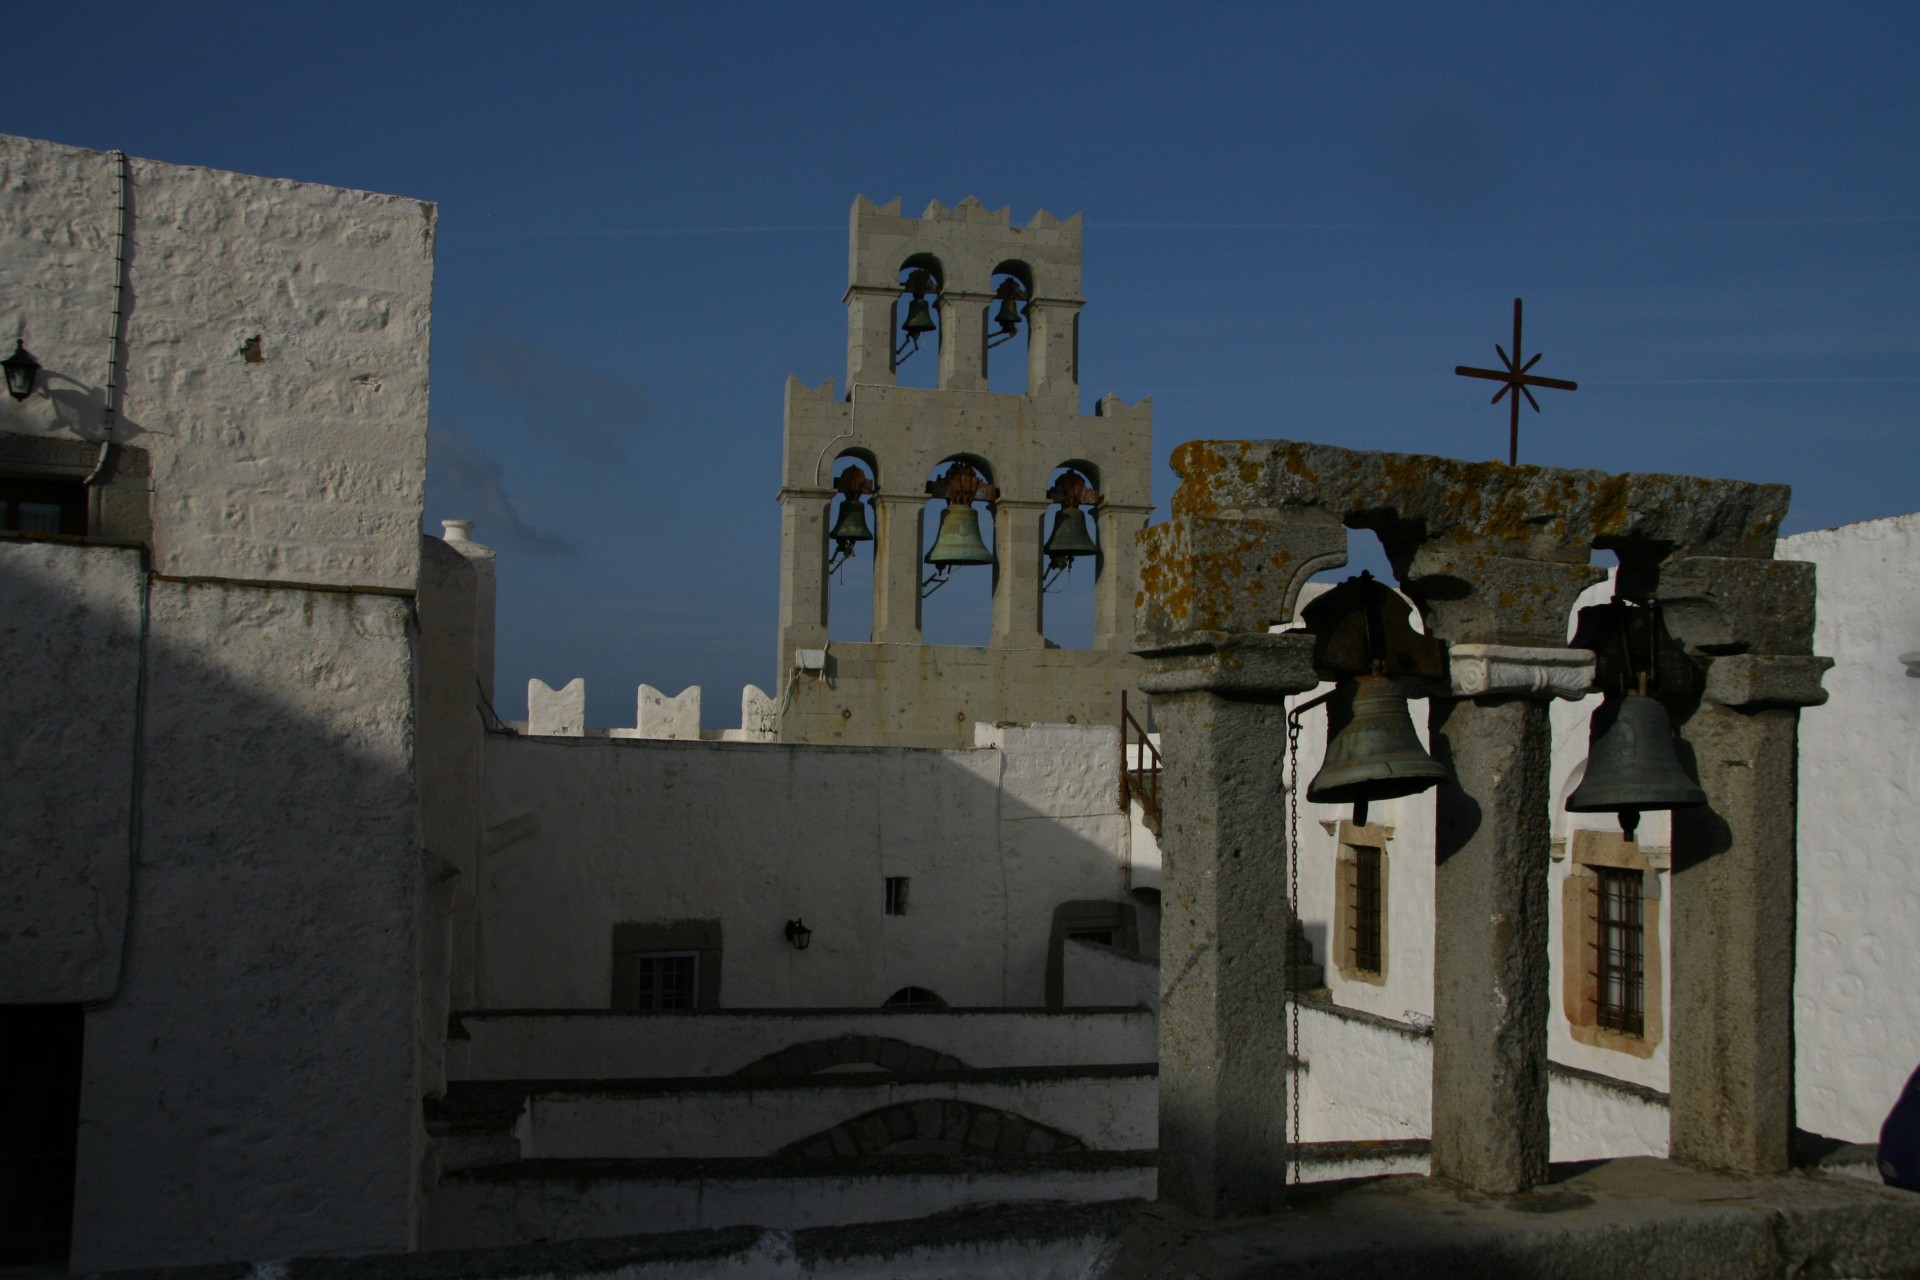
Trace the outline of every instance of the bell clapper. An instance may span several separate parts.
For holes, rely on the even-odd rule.
[[[1361,798],[1354,801],[1352,811],[1352,825],[1358,828],[1364,828],[1368,823],[1369,801],[1365,798]]]
[[[1631,809],[1622,809],[1618,815],[1619,821],[1623,836],[1630,843],[1636,842],[1636,832],[1641,815],[1639,810]]]

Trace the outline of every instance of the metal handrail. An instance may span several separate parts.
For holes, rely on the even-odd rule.
[[[1119,805],[1123,812],[1129,810],[1131,801],[1138,799],[1150,828],[1157,831],[1161,820],[1158,784],[1163,765],[1160,753],[1149,738],[1146,730],[1128,709],[1127,692],[1121,692],[1121,759]],[[1133,750],[1136,739],[1141,750]]]

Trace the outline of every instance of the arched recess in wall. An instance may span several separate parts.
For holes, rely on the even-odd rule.
[[[806,1077],[824,1071],[872,1069],[902,1072],[956,1071],[968,1069],[965,1061],[933,1049],[891,1037],[848,1034],[842,1036],[799,1043],[750,1062],[732,1074],[741,1078]]]
[[[910,985],[897,990],[883,1002],[883,1008],[948,1008],[946,1000],[928,988]]]
[[[987,645],[991,637],[995,563],[994,472],[988,461],[973,454],[952,454],[935,466],[927,478],[928,495],[922,538],[922,579],[943,571],[925,560],[938,547],[967,549],[976,557],[985,554],[985,563],[958,563],[945,570],[946,581],[934,587],[922,601],[922,636],[924,644]],[[971,502],[955,502],[968,491],[974,495]]]
[[[981,1152],[1040,1154],[1087,1149],[1080,1139],[1061,1130],[997,1108],[955,1100],[931,1099],[893,1104],[858,1116],[784,1147],[776,1154],[820,1158],[856,1155],[954,1154]]]
[[[897,273],[902,291],[894,309],[892,362],[897,385],[924,388],[938,387],[941,344],[946,340],[949,320],[942,298],[945,285],[945,271],[939,260],[929,253],[915,253],[904,260]]]
[[[876,562],[877,513],[871,498],[881,481],[877,461],[868,450],[854,448],[843,451],[834,461],[832,485],[838,494],[829,510],[827,538],[822,549],[830,568],[827,591],[828,635],[832,641],[865,642],[871,639]]]
[[[1028,370],[1030,325],[1028,313],[1030,301],[1034,295],[1034,278],[1031,268],[1024,261],[1009,259],[996,266],[989,277],[993,294],[984,317],[986,340],[985,361],[989,390],[1002,393],[1025,394],[1029,391]]]
[[[1098,552],[1097,507],[1099,499],[1099,470],[1086,460],[1068,460],[1052,469],[1046,494],[1050,504],[1042,519],[1041,571],[1046,587],[1042,597],[1041,630],[1051,646],[1084,650],[1092,647],[1095,625],[1095,586],[1102,569],[1102,559]]]

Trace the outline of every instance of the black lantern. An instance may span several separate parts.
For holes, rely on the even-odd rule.
[[[4,369],[6,386],[9,393],[16,401],[24,401],[33,391],[41,365],[30,353],[26,352],[22,341],[16,340],[16,352],[0,363],[0,369]]]
[[[785,926],[785,936],[796,950],[804,950],[808,948],[813,930],[804,925],[801,919],[788,920]]]

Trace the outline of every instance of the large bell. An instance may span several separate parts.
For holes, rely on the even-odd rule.
[[[906,317],[901,330],[917,342],[920,336],[933,331],[936,327],[930,303],[923,297],[915,297],[910,300]]]
[[[1083,557],[1097,554],[1098,548],[1091,536],[1086,513],[1078,508],[1062,508],[1056,515],[1052,531],[1043,548],[1044,553],[1051,558]]]
[[[1592,718],[1589,755],[1583,781],[1566,802],[1567,811],[1582,813],[1659,811],[1705,804],[1707,795],[1690,779],[1676,751],[1670,718],[1664,706],[1651,696],[1631,694],[1605,701]]]
[[[1452,777],[1447,767],[1432,758],[1420,744],[1409,713],[1407,697],[1385,676],[1362,676],[1338,685],[1328,702],[1328,743],[1322,768],[1309,785],[1306,798],[1311,802],[1334,804],[1389,799],[1417,793]]]
[[[942,510],[940,524],[934,545],[924,558],[924,563],[937,566],[994,564],[994,557],[981,538],[978,512],[971,506],[950,506]]]
[[[865,503],[857,498],[849,495],[843,496],[839,516],[828,537],[839,543],[849,543],[871,541],[875,538],[867,520]]]

